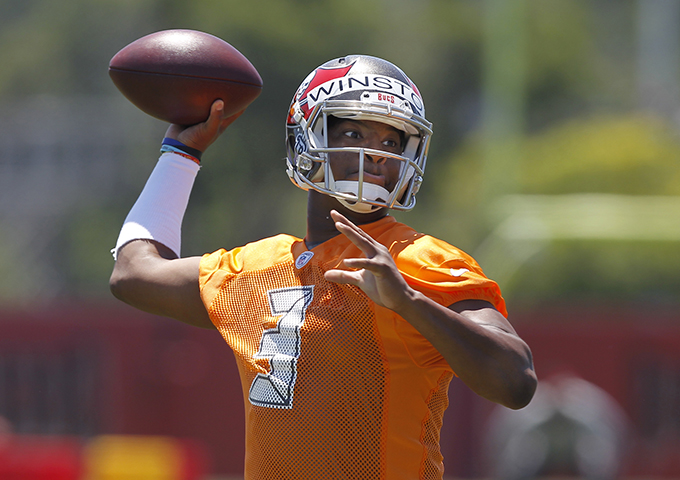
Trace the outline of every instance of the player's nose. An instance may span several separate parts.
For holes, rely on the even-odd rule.
[[[385,164],[387,160],[386,156],[371,154],[365,154],[365,158],[369,161],[380,165]]]
[[[364,147],[368,148],[377,152],[383,151],[384,147],[378,135],[372,135],[367,138]],[[383,164],[387,161],[387,157],[376,153],[372,153],[370,154],[366,154],[366,159],[374,163],[379,164]]]

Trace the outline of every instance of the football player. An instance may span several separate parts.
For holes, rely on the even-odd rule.
[[[422,182],[432,131],[420,92],[402,70],[386,60],[359,54],[331,60],[313,71],[295,92],[286,121],[287,172],[293,184],[308,191],[307,230],[304,239],[282,234],[229,250],[222,249],[199,257],[180,258],[180,226],[202,153],[238,115],[223,119],[223,101],[214,102],[207,122],[187,128],[171,124],[163,141],[161,158],[123,225],[114,253],[116,261],[110,288],[117,297],[139,309],[217,330],[234,352],[240,371],[246,411],[245,478],[261,480],[304,479],[442,479],[443,469],[439,436],[451,379],[456,376],[479,395],[515,410],[528,404],[537,385],[530,350],[510,325],[501,292],[469,255],[444,242],[411,229],[388,215],[390,209],[411,210]]]

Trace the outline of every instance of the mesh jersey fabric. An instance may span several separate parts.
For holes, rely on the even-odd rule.
[[[245,478],[249,480],[325,479],[442,479],[443,461],[438,444],[443,415],[448,403],[448,386],[455,372],[426,339],[396,313],[376,305],[357,287],[326,282],[323,272],[340,266],[343,259],[361,256],[361,252],[341,234],[308,251],[303,240],[287,235],[279,235],[228,251],[222,249],[202,257],[200,268],[201,295],[212,321],[234,352],[241,378],[246,414],[246,445]],[[463,299],[482,299],[491,302],[502,314],[507,315],[498,285],[485,277],[477,263],[462,251],[434,238],[418,233],[389,216],[361,228],[389,249],[408,284],[446,307]]]

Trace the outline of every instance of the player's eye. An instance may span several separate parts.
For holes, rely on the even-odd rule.
[[[360,135],[358,131],[353,130],[349,130],[344,133],[345,137],[346,136],[353,139],[359,139],[360,137]]]

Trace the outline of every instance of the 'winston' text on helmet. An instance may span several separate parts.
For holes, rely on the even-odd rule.
[[[311,189],[335,197],[351,210],[366,213],[385,207],[409,211],[415,204],[415,196],[422,182],[431,133],[431,123],[426,120],[423,100],[415,84],[394,64],[379,58],[362,55],[351,55],[330,61],[317,68],[303,81],[292,100],[287,119],[287,172],[294,184],[305,190]],[[387,124],[404,132],[403,150],[400,156],[367,148],[343,147],[342,151],[353,151],[358,154],[360,175],[357,181],[335,181],[329,162],[329,153],[339,150],[328,147],[328,116],[364,121],[369,120]],[[363,180],[363,164],[365,155],[377,155],[401,160],[399,179],[392,192]]]

